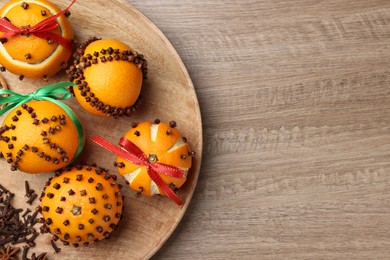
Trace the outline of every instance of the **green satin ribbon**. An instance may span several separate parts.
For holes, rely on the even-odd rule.
[[[78,147],[76,153],[74,157],[69,164],[73,162],[81,153],[84,147],[85,140],[85,136],[82,125],[79,119],[75,113],[66,105],[59,100],[66,100],[72,97],[71,93],[67,89],[68,86],[77,86],[77,84],[70,82],[60,82],[55,84],[48,86],[43,87],[32,93],[28,94],[20,94],[10,90],[0,89],[0,95],[9,95],[4,97],[0,96],[0,105],[7,104],[7,106],[0,110],[0,116],[8,111],[32,100],[44,100],[49,101],[61,107],[67,114],[71,119],[75,125],[77,130],[78,138]]]

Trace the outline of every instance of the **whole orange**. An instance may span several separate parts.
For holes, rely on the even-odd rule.
[[[148,122],[144,122],[137,124],[125,134],[125,138],[132,142],[141,149],[147,158],[153,157],[156,161],[160,163],[177,167],[185,171],[186,175],[191,166],[193,153],[190,151],[190,147],[186,140],[176,128],[176,124],[172,122],[168,124],[158,121],[154,123]],[[146,166],[142,166],[135,164],[118,156],[115,163],[121,176],[123,176],[129,184],[130,188],[145,196],[152,196],[156,194],[166,195],[164,193],[149,176]],[[160,177],[164,180],[165,183],[173,189],[178,189],[185,183],[187,175],[182,178],[177,178],[160,173]]]
[[[45,220],[45,229],[61,239],[66,245],[71,244],[75,246],[86,245],[109,237],[112,231],[116,229],[118,223],[121,217],[123,206],[123,199],[120,190],[120,186],[116,181],[116,177],[109,174],[105,169],[93,166],[86,166],[79,165],[62,171],[57,171],[55,177],[49,179],[40,198],[41,200],[41,207],[40,209]]]
[[[15,74],[30,78],[47,78],[57,73],[62,68],[66,68],[68,60],[72,53],[72,49],[65,47],[50,40],[39,38],[32,34],[28,35],[17,34],[6,39],[2,39],[0,46],[0,64],[10,72]],[[0,9],[0,17],[5,17],[14,25],[18,27],[24,27],[33,26],[45,19],[54,15],[61,11],[57,6],[50,2],[45,0],[34,1],[27,3],[23,0],[11,0]],[[68,40],[73,40],[74,36],[72,28],[67,18],[63,15],[57,19],[59,26],[49,32],[59,35]],[[0,38],[4,33],[0,31]]]
[[[49,101],[30,101],[14,109],[6,116],[0,129],[0,149],[7,161],[11,166],[11,170],[19,170],[28,173],[40,173],[53,171],[62,168],[71,162],[75,157],[79,144],[79,138],[76,126],[67,113],[59,106]]]
[[[76,53],[76,63],[67,71],[69,80],[74,82],[79,85],[73,88],[75,96],[82,107],[89,112],[98,116],[112,116],[116,118],[125,115],[129,116],[134,112],[137,107],[143,80],[146,76],[147,70],[147,65],[143,55],[139,54],[133,50],[127,45],[115,39],[105,39],[101,40],[95,37],[89,39],[79,47]]]

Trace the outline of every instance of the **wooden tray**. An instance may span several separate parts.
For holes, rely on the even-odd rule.
[[[103,38],[114,38],[125,42],[144,55],[148,62],[149,73],[148,78],[144,83],[142,92],[143,98],[143,104],[134,117],[117,119],[96,117],[84,111],[78,104],[75,99],[65,102],[79,115],[84,125],[87,138],[98,134],[115,143],[131,126],[131,122],[152,121],[157,118],[166,122],[173,120],[177,122],[178,128],[189,141],[191,147],[196,153],[188,180],[178,193],[185,201],[182,206],[178,206],[166,197],[156,196],[152,198],[136,198],[135,193],[125,186],[123,190],[125,197],[125,206],[124,217],[110,239],[88,247],[74,248],[70,246],[63,246],[60,241],[56,242],[62,249],[61,253],[55,255],[50,245],[51,235],[40,235],[37,241],[37,246],[31,249],[30,253],[48,251],[50,259],[115,259],[148,259],[162,246],[177,226],[188,206],[195,188],[200,169],[202,149],[202,131],[200,111],[195,91],[190,78],[180,58],[170,43],[154,24],[127,2],[123,0],[105,1],[101,0],[87,1],[80,0],[72,6],[70,20],[77,38],[81,42],[94,35]],[[23,181],[28,180],[32,188],[40,192],[45,182],[53,173],[37,175],[31,175],[20,172],[11,172],[7,163],[2,159],[0,164],[1,176],[1,183],[16,194],[14,205],[27,208]],[[10,89],[22,93],[29,93],[42,86],[65,80],[65,74],[61,73],[48,81],[26,79],[19,81],[18,76],[7,73],[0,74],[6,79]],[[109,169],[111,173],[117,173],[113,165],[115,156],[87,141],[85,149],[78,161],[90,163],[94,162]],[[66,7],[71,1],[56,1],[61,8]],[[29,208],[33,209],[38,203],[38,199],[35,204]],[[2,5],[7,1],[1,1]],[[123,185],[124,180],[120,178]]]

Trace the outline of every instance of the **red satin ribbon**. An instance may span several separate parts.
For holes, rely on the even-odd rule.
[[[65,13],[77,0],[73,0],[71,4],[65,9],[57,14],[45,19],[33,26],[28,25],[20,28],[14,25],[10,22],[4,19],[5,18],[0,18],[0,32],[6,33],[2,36],[0,38],[7,38],[18,34],[27,35],[31,34],[37,37],[48,40],[50,39],[63,46],[67,48],[72,49],[73,45],[70,41],[64,38],[60,35],[50,32],[52,30],[58,27],[58,23],[56,19]]]
[[[119,142],[120,149],[100,136],[96,136],[89,139],[109,151],[126,160],[138,165],[145,166],[150,177],[163,192],[171,199],[179,205],[181,205],[182,201],[168,185],[164,181],[159,174],[160,173],[171,176],[177,178],[184,178],[185,171],[176,167],[156,162],[150,162],[147,157],[140,148],[126,138],[122,137]]]

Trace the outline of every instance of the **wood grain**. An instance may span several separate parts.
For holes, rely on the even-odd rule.
[[[275,1],[268,0],[192,1],[148,1],[132,0],[131,3],[149,17],[171,41],[187,66],[194,83],[201,107],[204,130],[204,153],[200,178],[191,204],[180,226],[153,259],[387,259],[390,254],[390,72],[390,2],[385,0],[331,0],[327,1],[309,0]]]

